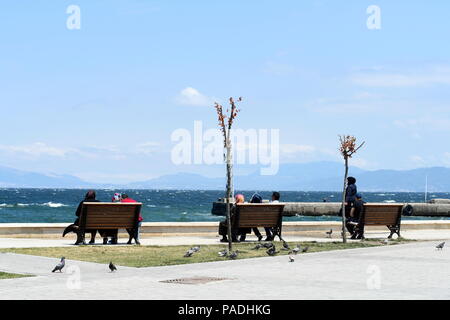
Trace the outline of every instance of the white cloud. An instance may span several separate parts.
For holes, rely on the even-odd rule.
[[[36,157],[43,156],[61,157],[65,157],[69,153],[74,152],[78,152],[78,150],[73,148],[61,148],[53,147],[41,142],[37,142],[29,145],[16,146],[6,145],[0,145],[0,150],[9,153],[18,154],[24,154]]]
[[[412,119],[396,120],[393,122],[395,126],[405,129],[411,128],[414,129],[427,129],[435,131],[446,131],[450,130],[450,120],[443,118],[435,118],[427,116],[427,117]]]
[[[139,144],[136,147],[136,153],[140,154],[144,154],[147,155],[152,154],[156,152],[160,146],[160,143],[154,142],[147,142]]]
[[[396,71],[388,72],[369,72],[361,73],[363,72],[352,74],[350,77],[351,82],[357,85],[368,87],[417,87],[437,85],[450,85],[450,66],[435,66],[433,67],[429,67],[425,69],[419,70]]]
[[[281,146],[280,144],[280,149],[281,153],[286,154],[290,154],[305,153],[309,154],[315,152],[317,149],[313,146],[307,145],[287,144],[282,144]]]
[[[186,87],[180,92],[176,99],[177,102],[183,105],[196,106],[212,106],[214,102],[214,99],[207,96],[201,93],[196,89],[191,87]]]

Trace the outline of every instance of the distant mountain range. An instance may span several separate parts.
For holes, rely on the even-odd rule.
[[[196,174],[186,173],[181,173],[166,175],[146,181],[136,182],[124,185],[114,184],[101,184],[84,181],[74,176],[68,175],[50,175],[31,172],[27,172],[0,166],[0,187],[61,188],[126,188],[149,189],[199,189],[220,190],[225,188],[225,178],[211,178]],[[277,175],[271,176],[262,176],[257,172],[244,176],[235,176],[234,184],[235,190],[244,190],[261,191],[265,190],[300,191],[341,191],[343,182],[343,164],[336,162],[314,162],[299,164],[282,164]],[[350,167],[350,175],[356,176],[358,189],[362,191],[390,191],[421,192],[425,190],[425,180],[428,176],[428,191],[433,192],[445,192],[450,191],[450,168],[440,167],[421,168],[401,171],[397,170],[379,170],[369,171],[354,167]]]

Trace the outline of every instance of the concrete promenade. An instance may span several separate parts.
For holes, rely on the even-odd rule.
[[[353,249],[297,255],[295,262],[290,263],[286,256],[270,257],[162,267],[134,268],[118,266],[118,272],[109,273],[107,265],[67,260],[65,272],[60,274],[50,272],[59,259],[4,253],[0,255],[0,270],[9,272],[30,273],[38,276],[27,278],[0,280],[0,299],[198,299],[381,299],[450,299],[450,249],[438,250],[434,248],[436,242],[418,242],[405,244],[359,249]],[[159,281],[191,277],[223,277],[229,279],[200,284],[163,283]]]
[[[220,299],[450,299],[450,229],[447,222],[431,221],[423,223],[402,224],[402,236],[407,239],[414,239],[420,241],[405,244],[304,254],[295,256],[295,262],[290,263],[287,256],[282,256],[160,267],[138,268],[118,266],[118,272],[110,273],[107,265],[67,260],[63,274],[50,272],[59,259],[8,253],[0,253],[0,271],[36,275],[34,277],[0,280],[0,299]],[[219,237],[212,231],[210,223],[200,223],[198,231],[203,228],[203,232],[186,233],[181,232],[145,233],[140,241],[144,245],[191,245],[219,244]],[[296,223],[286,228],[284,236],[287,241],[338,241],[340,224],[336,222],[312,223]],[[0,248],[53,247],[72,247],[75,237],[62,238],[58,233],[37,235],[33,234],[3,234],[0,238]],[[219,277],[227,280],[195,284],[164,283],[160,281],[191,277]],[[389,233],[386,228],[367,228],[366,238],[386,238]],[[442,251],[435,249],[436,244],[442,241],[448,242]],[[330,226],[335,230],[331,239],[324,236]],[[128,237],[122,236],[119,245],[124,245]],[[247,240],[256,240],[252,234]],[[98,245],[102,240],[97,236]]]

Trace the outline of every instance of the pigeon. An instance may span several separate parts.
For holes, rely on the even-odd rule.
[[[270,242],[268,243],[264,243],[263,246],[264,247],[269,249],[270,248],[274,246],[274,244]]]
[[[289,262],[294,262],[295,261],[294,257],[290,256],[289,257]]]
[[[264,245],[260,243],[259,243],[251,250],[258,250],[264,247]]]
[[[200,246],[194,246],[196,247],[191,247],[193,248],[189,249],[195,252],[201,251],[200,250]]]
[[[112,260],[109,264],[109,268],[111,272],[116,271],[117,270],[116,266],[112,263]]]
[[[298,246],[294,248],[288,253],[291,254],[293,253],[296,254],[299,252],[300,252],[300,245],[296,245]]]
[[[329,238],[331,238],[331,236],[333,231],[331,228],[329,232],[328,230],[326,233]]]
[[[306,253],[309,249],[309,248],[307,245],[304,249],[303,247],[302,253]]]
[[[62,257],[60,261],[61,262],[57,264],[52,271],[53,272],[58,271],[62,272],[63,267],[64,269],[65,263],[65,257]]]
[[[233,252],[229,255],[230,260],[231,259],[236,259],[238,255],[238,250],[237,250]]]
[[[285,251],[290,250],[290,248],[288,244],[288,243],[283,240],[283,248],[280,249],[283,250],[287,250]]]
[[[195,252],[195,251],[191,249],[189,250],[185,253],[184,257],[191,257]]]
[[[387,239],[384,240],[380,243],[383,244],[387,245],[389,242],[389,240]]]
[[[221,257],[226,257],[228,253],[227,249],[225,249],[223,250],[218,252],[218,255]]]
[[[269,256],[273,256],[277,254],[280,251],[276,251],[276,249],[274,245],[273,247],[269,248],[266,252]]]
[[[435,247],[437,248],[435,249],[442,250],[445,244],[445,242],[443,242],[439,244]]]

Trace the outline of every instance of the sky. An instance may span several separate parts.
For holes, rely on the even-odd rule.
[[[213,105],[216,100],[225,106],[230,96],[243,98],[234,127],[246,130],[279,130],[280,162],[341,161],[338,150],[338,134],[351,134],[366,143],[350,162],[364,169],[406,169],[435,166],[450,166],[450,44],[449,1],[366,1],[230,0],[156,1],[148,0],[108,1],[92,0],[50,1],[27,0],[0,2],[0,165],[28,171],[74,175],[88,181],[119,183],[144,180],[178,172],[189,172],[212,176],[223,176],[223,165],[191,164],[176,165],[171,157],[175,143],[171,138],[175,130],[186,129],[193,134],[195,121],[201,121],[204,130],[217,128],[217,117]],[[366,9],[373,4],[380,10],[379,29],[369,28],[367,24],[373,14]],[[258,165],[245,164],[235,167],[238,175],[254,171]],[[79,16],[67,8],[74,5],[79,9]]]

